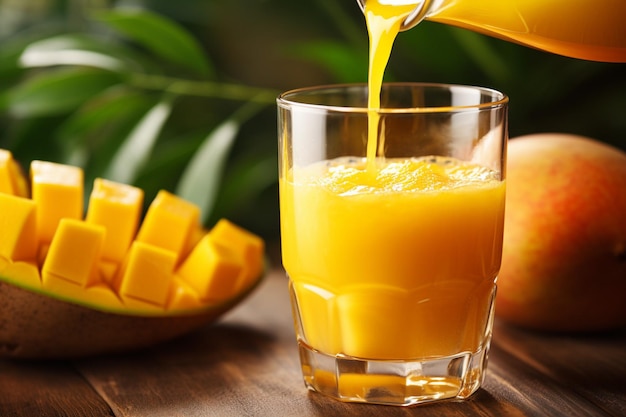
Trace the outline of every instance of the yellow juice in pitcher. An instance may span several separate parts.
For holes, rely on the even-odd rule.
[[[312,348],[328,354],[367,358],[405,360],[480,351],[484,337],[501,256],[505,185],[494,173],[485,168],[448,159],[436,158],[380,162],[375,176],[368,171],[366,161],[352,158],[323,162],[290,172],[281,182],[281,216],[283,235],[283,263],[290,276],[300,315],[301,333]]]
[[[571,1],[567,0],[374,0],[356,0],[365,12],[367,8],[378,7],[397,10],[401,7],[412,7],[413,11],[403,20],[401,29],[406,30],[426,20],[459,27],[557,54],[580,59],[608,62],[626,62],[626,3],[622,0]]]
[[[576,58],[609,62],[626,62],[626,3],[622,0],[573,1],[566,0],[449,0],[439,1],[435,0],[425,19],[465,28],[550,52]]]

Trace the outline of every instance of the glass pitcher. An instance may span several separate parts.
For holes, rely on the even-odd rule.
[[[606,62],[626,62],[626,0],[383,0],[379,0],[383,3],[405,5],[414,3],[415,9],[403,23],[402,31],[413,27],[423,20],[427,20],[463,28],[542,50],[574,58]],[[365,0],[357,0],[360,7],[364,9]]]

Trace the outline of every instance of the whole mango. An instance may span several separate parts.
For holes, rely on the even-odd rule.
[[[610,330],[626,326],[626,152],[591,138],[563,134],[535,134],[511,139],[508,148],[507,192],[503,256],[501,271],[499,275],[496,314],[499,318],[523,327],[549,331],[582,332]]]

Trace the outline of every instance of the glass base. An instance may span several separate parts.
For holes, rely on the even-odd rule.
[[[342,401],[401,406],[411,406],[436,401],[455,399],[466,399],[478,390],[484,379],[487,360],[488,345],[478,352],[458,354],[454,356],[415,361],[380,361],[355,358],[341,355],[333,356],[322,353],[299,341],[299,350],[305,385],[309,389]]]

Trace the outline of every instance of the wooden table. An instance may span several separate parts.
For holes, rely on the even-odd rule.
[[[177,340],[146,350],[122,355],[67,361],[49,362],[0,360],[0,416],[67,416],[165,417],[224,416],[392,416],[626,416],[626,333],[583,337],[549,335],[527,332],[496,323],[486,384],[469,401],[443,403],[409,408],[341,403],[307,391],[301,379],[287,291],[287,282],[282,269],[273,271],[250,297],[218,323]]]

